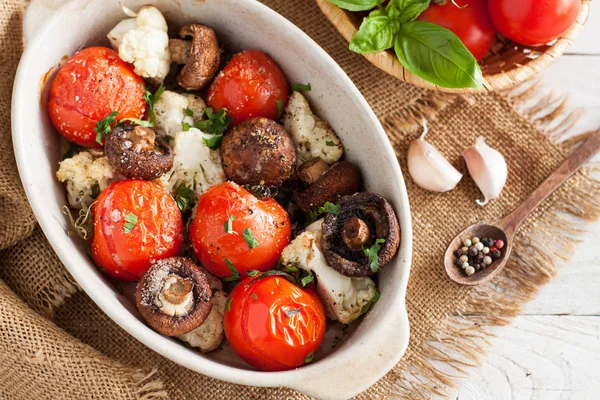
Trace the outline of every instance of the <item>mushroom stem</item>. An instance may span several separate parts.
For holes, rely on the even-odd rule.
[[[143,127],[138,125],[133,129],[132,133],[129,138],[131,141],[133,150],[137,152],[148,151],[153,151],[155,144],[155,133],[152,129]]]
[[[170,303],[174,305],[178,305],[184,303],[189,295],[191,294],[193,288],[193,284],[190,280],[182,278],[173,274],[165,283],[161,292],[163,297]]]
[[[353,217],[344,222],[342,232],[342,240],[350,249],[355,250],[361,250],[364,245],[369,242],[371,235],[369,227],[364,221],[357,217]]]
[[[305,184],[310,185],[317,181],[329,168],[329,165],[319,157],[315,157],[303,163],[298,169],[297,175]]]
[[[173,63],[178,64],[187,64],[191,51],[192,41],[188,40],[178,39],[169,39],[169,50],[171,54],[171,59]]]

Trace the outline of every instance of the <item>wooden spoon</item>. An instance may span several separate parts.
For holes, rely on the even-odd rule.
[[[500,220],[490,223],[481,222],[469,226],[462,231],[451,241],[444,255],[444,263],[446,271],[451,280],[462,285],[474,286],[487,282],[500,272],[506,264],[512,249],[515,234],[524,219],[541,203],[585,163],[600,150],[600,129],[587,138],[584,143],[577,147],[557,169],[519,206],[512,212]],[[467,276],[463,269],[456,264],[457,259],[454,252],[463,246],[463,239],[475,237],[483,238],[487,237],[495,240],[499,239],[504,241],[505,247],[501,250],[502,256],[486,268],[475,272],[472,276]]]

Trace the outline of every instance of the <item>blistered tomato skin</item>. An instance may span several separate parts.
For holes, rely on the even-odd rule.
[[[118,111],[117,121],[126,118],[142,118],[146,105],[144,98],[145,86],[143,79],[135,74],[132,67],[120,59],[117,52],[111,49],[103,47],[91,47],[82,50],[73,55],[58,71],[50,87],[48,101],[48,113],[52,123],[59,133],[69,140],[83,146],[99,146],[96,142],[96,134],[94,130],[97,122],[103,119],[113,111]]]
[[[310,289],[301,289],[284,278],[271,276],[259,279],[249,277],[238,284],[230,295],[230,303],[224,314],[224,328],[227,339],[234,351],[247,363],[263,371],[282,371],[299,367],[311,361],[314,354],[318,349],[324,337],[326,325],[326,318],[323,306],[316,293]]]
[[[247,50],[240,53],[235,54],[229,62],[217,76],[209,88],[208,93],[208,103],[215,111],[223,108],[227,108],[229,116],[233,117],[232,126],[252,117],[263,117],[275,120],[278,114],[277,99],[284,108],[287,103],[288,95],[288,84],[285,76],[282,71],[272,58],[258,50]]]
[[[200,196],[194,218],[189,227],[190,240],[194,251],[202,266],[219,277],[228,277],[233,274],[227,265],[226,259],[244,278],[249,270],[264,271],[273,267],[277,263],[284,248],[289,243],[291,235],[291,226],[288,213],[273,199],[269,198],[259,200],[245,189],[231,181],[214,186]],[[244,237],[244,230],[249,230],[259,246],[251,248]],[[226,232],[226,224],[231,217],[231,232]]]
[[[94,219],[94,233],[91,240],[91,254],[95,263],[110,275],[121,280],[138,280],[150,266],[151,261],[177,255],[183,240],[183,226],[182,217],[175,201],[167,191],[152,182],[140,180],[125,180],[114,183],[101,192],[92,208]]]

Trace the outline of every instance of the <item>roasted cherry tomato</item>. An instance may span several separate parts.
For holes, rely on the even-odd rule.
[[[94,232],[91,242],[91,252],[93,260],[110,275],[121,280],[137,280],[146,272],[153,260],[174,256],[179,252],[183,239],[183,228],[182,217],[175,201],[165,189],[151,182],[142,180],[124,180],[113,183],[102,191],[92,209],[94,217]]]
[[[487,0],[456,0],[456,2],[449,2],[442,5],[433,3],[419,16],[419,20],[430,22],[441,26],[451,31],[459,37],[459,38],[477,60],[482,59],[489,50],[495,39],[496,32],[489,15],[487,7]]]
[[[557,38],[567,30],[576,20],[581,8],[581,0],[489,0],[489,9],[492,21],[498,31],[506,37],[518,43],[526,45],[539,45],[547,43]]]
[[[262,277],[257,276],[248,278],[239,283],[231,293],[224,317],[224,330],[228,341],[235,352],[250,365],[265,371],[278,371],[292,369],[310,362],[323,339],[326,326],[326,318],[324,308],[316,293],[310,289],[304,290],[286,280],[285,278],[276,276]]]
[[[243,277],[250,270],[263,271],[273,267],[277,263],[283,249],[290,242],[291,228],[288,214],[273,198],[259,199],[232,181],[213,186],[200,196],[194,218],[189,228],[190,240],[194,251],[202,266],[219,277],[235,276],[235,270]]]
[[[288,92],[288,83],[282,71],[272,58],[258,50],[248,50],[234,55],[229,62],[217,76],[209,88],[208,93],[208,104],[216,110],[226,107],[229,116],[233,117],[232,125],[234,125],[251,117],[264,117],[275,120],[279,111],[277,100],[281,101],[282,108],[287,104]]]
[[[53,124],[60,134],[69,140],[83,146],[97,146],[95,128],[97,122],[103,119],[113,111],[118,111],[117,120],[125,118],[139,118],[143,116],[146,105],[144,98],[145,88],[143,79],[135,74],[132,67],[120,59],[117,52],[111,49],[103,47],[91,47],[82,50],[73,55],[58,71],[50,87],[48,102],[48,113]]]

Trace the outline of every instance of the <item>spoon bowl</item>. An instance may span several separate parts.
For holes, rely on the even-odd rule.
[[[506,234],[504,230],[494,224],[482,222],[467,227],[456,236],[451,242],[444,255],[444,264],[446,272],[451,280],[459,284],[467,286],[473,286],[481,284],[488,281],[501,271],[507,261],[512,249],[513,237]],[[476,272],[472,275],[468,276],[461,266],[457,265],[457,257],[453,254],[456,250],[462,248],[464,239],[469,239],[475,236],[481,238],[490,238],[494,240],[502,240],[505,244],[504,248],[500,250],[502,255],[486,268]]]
[[[585,141],[569,154],[563,162],[525,201],[509,214],[496,222],[490,223],[481,222],[467,227],[452,240],[444,255],[444,266],[449,278],[460,285],[473,286],[487,282],[500,272],[506,264],[512,250],[514,237],[519,227],[528,215],[582,166],[586,162],[600,150],[600,129],[589,135]],[[486,268],[468,276],[458,264],[454,252],[463,246],[463,240],[471,238],[475,236],[481,238],[487,237],[496,240],[504,240],[505,246],[501,251],[502,255]]]

